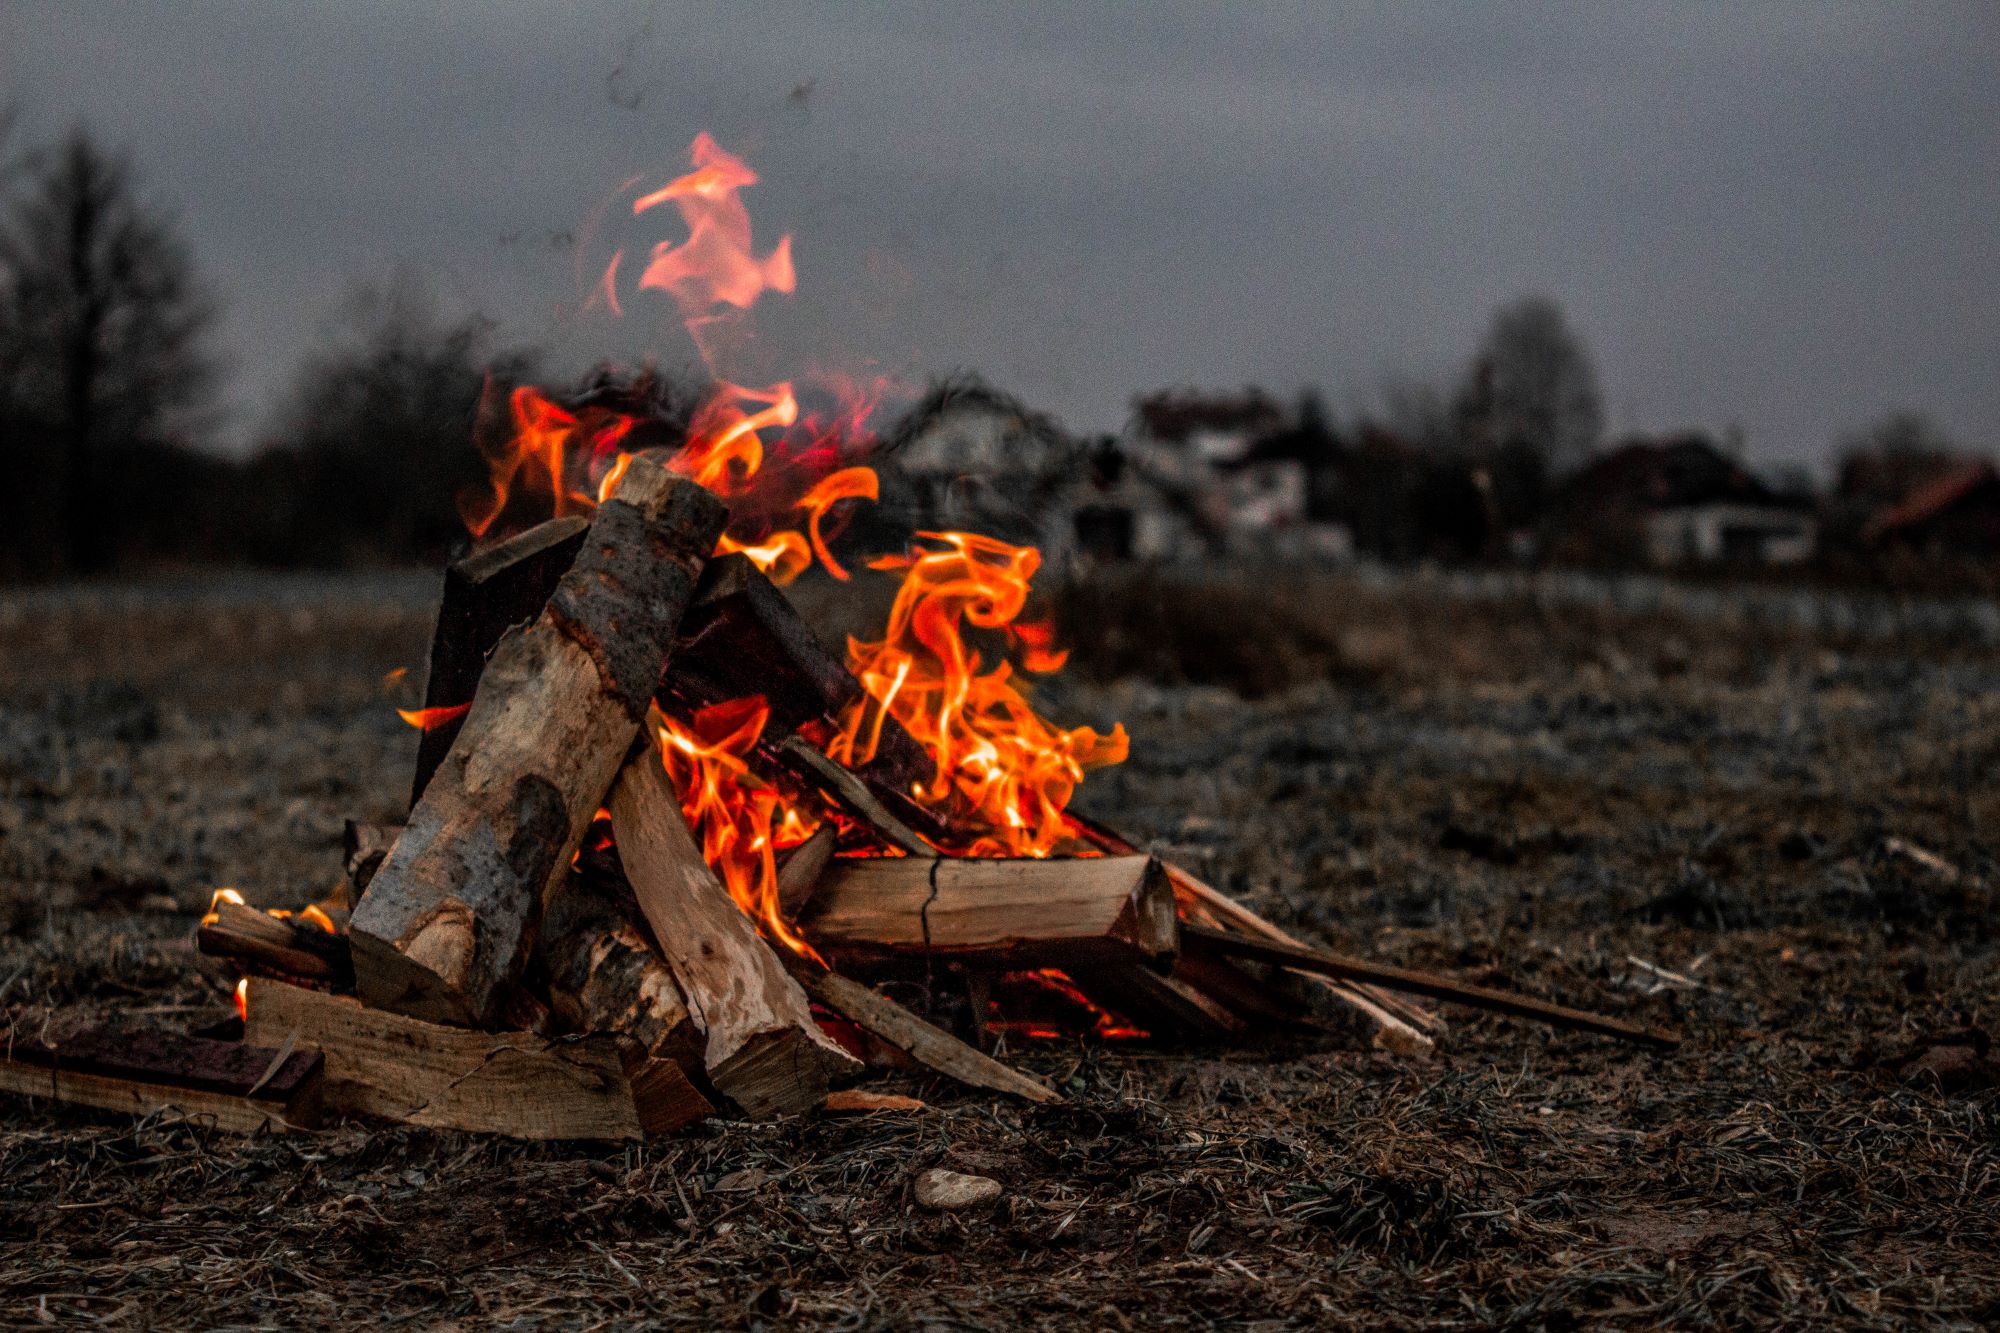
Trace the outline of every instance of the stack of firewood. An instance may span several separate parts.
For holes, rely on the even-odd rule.
[[[291,917],[219,901],[202,923],[199,947],[245,972],[243,1056],[233,1057],[235,1121],[287,1127],[326,1110],[529,1137],[617,1138],[670,1130],[718,1111],[762,1118],[812,1111],[871,1062],[914,1064],[969,1085],[1041,1102],[1060,1094],[991,1053],[1008,1031],[1113,1032],[1213,1042],[1313,1023],[1329,1003],[1365,1017],[1378,1044],[1407,1052],[1429,1047],[1439,1020],[1403,995],[1427,994],[1624,1036],[1669,1038],[1552,1005],[1310,950],[1228,898],[1089,821],[1072,821],[1090,855],[1014,860],[945,857],[936,815],[909,795],[932,771],[928,752],[889,717],[868,763],[844,767],[812,743],[863,688],[744,556],[711,557],[728,515],[713,493],[637,457],[592,517],[551,520],[450,568],[433,641],[412,809],[402,827],[349,826],[348,894]],[[777,875],[782,913],[816,958],[768,941],[705,861],[655,746],[649,719],[756,694],[770,707],[754,761],[829,815],[816,835],[787,852]],[[124,1070],[98,1039],[87,1068],[42,1052],[0,1080],[32,1092],[108,1079],[126,1090],[95,1105],[190,1105],[186,1087],[152,1064]],[[922,994],[958,1016],[956,1036],[870,984],[922,981]],[[992,1023],[1010,992],[1049,1001],[1032,1023]],[[866,832],[872,854],[838,854],[835,825]]]

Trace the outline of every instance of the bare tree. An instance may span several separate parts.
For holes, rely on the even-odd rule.
[[[107,451],[166,439],[205,407],[214,376],[204,339],[211,308],[197,287],[188,253],[168,218],[139,199],[126,161],[104,152],[79,128],[52,150],[29,158],[23,192],[0,227],[0,382],[16,422],[16,447],[41,455],[11,460],[15,476],[54,474],[63,568],[83,572],[103,567],[113,553],[97,497]]]
[[[1576,461],[1596,446],[1602,432],[1603,416],[1596,371],[1585,348],[1555,301],[1543,296],[1527,296],[1497,309],[1478,352],[1468,384],[1461,395],[1460,410],[1471,445],[1490,450],[1524,446],[1540,455],[1551,468]]]
[[[302,367],[276,422],[278,459],[299,512],[283,525],[288,550],[268,555],[323,564],[365,558],[434,559],[464,533],[454,500],[461,489],[486,477],[486,467],[473,441],[475,418],[488,385],[518,382],[528,373],[528,356],[493,348],[491,321],[477,314],[449,314],[419,277],[404,271],[383,282],[359,284],[350,291],[315,352]]]

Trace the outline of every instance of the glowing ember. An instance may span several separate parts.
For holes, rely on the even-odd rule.
[[[1058,849],[1068,833],[1063,811],[1086,770],[1124,761],[1129,743],[1121,724],[1105,736],[1088,727],[1065,730],[1044,720],[1014,685],[1012,665],[1003,659],[989,668],[964,636],[968,627],[993,631],[1015,628],[1040,553],[972,533],[918,533],[940,547],[874,560],[871,568],[905,570],[883,640],[848,642],[849,664],[870,696],[846,711],[833,757],[860,764],[872,756],[884,712],[892,715],[930,752],[935,768],[931,782],[917,786],[913,796],[966,836],[947,850],[960,855],[1045,857]],[[1047,646],[1016,631],[1047,662]]]
[[[1151,1034],[1147,1030],[1132,1024],[1093,1001],[1066,972],[1056,969],[1046,969],[1002,974],[997,981],[1003,984],[1012,982],[1030,985],[1058,996],[1089,1018],[1092,1035],[1104,1040],[1144,1040]],[[1073,1031],[1043,1023],[1010,1020],[990,1012],[985,1025],[992,1030],[1031,1039],[1056,1039],[1071,1035]]]

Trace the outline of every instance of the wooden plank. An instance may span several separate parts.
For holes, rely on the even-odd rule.
[[[138,1116],[167,1111],[207,1121],[232,1132],[279,1131],[317,1127],[321,1110],[323,1062],[317,1053],[162,1032],[88,1028],[46,1037],[13,1030],[0,1043],[0,1090]]]
[[[835,973],[804,964],[794,972],[811,998],[937,1073],[970,1086],[1008,1093],[1038,1104],[1063,1101],[1061,1095],[1040,1080],[1020,1072],[958,1040],[872,988]]]
[[[1320,974],[1394,988],[1491,1011],[1534,1020],[1570,1030],[1584,1031],[1663,1048],[1678,1046],[1680,1035],[1667,1030],[1637,1025],[1516,993],[1465,983],[1440,975],[1267,940],[1256,940],[1206,927],[1184,926],[1185,934],[1229,955]]]
[[[711,1084],[754,1118],[803,1113],[822,1104],[832,1078],[858,1069],[856,1061],[818,1029],[802,991],[701,857],[659,757],[650,747],[639,750],[620,772],[609,802],[620,859],[644,915],[704,1039],[704,1062]]]
[[[977,959],[983,966],[1013,967],[1087,960],[1158,963],[1172,957],[1179,943],[1171,888],[1159,863],[1147,856],[1031,859],[835,857],[799,921],[800,929],[820,950],[860,957],[933,954]]]
[[[572,856],[635,736],[656,688],[678,621],[727,515],[714,496],[642,457],[628,464],[614,497],[598,507],[579,555],[534,623],[508,631],[488,660],[461,736],[433,777],[349,923],[358,990],[371,1006],[447,1022],[490,1026],[527,961],[533,926],[548,897],[568,873]]]
[[[642,1128],[619,1039],[609,1036],[549,1039],[522,1032],[477,1033],[369,1008],[356,1001],[253,977],[246,993],[246,1040],[260,1045],[293,1042],[325,1054],[324,1095],[326,1110],[427,1127],[489,1133],[530,1140],[628,1140],[640,1138]]]
[[[589,524],[582,516],[554,518],[451,564],[446,571],[430,652],[424,706],[428,711],[471,703],[488,656],[509,629],[536,619],[577,555]],[[420,739],[410,804],[413,808],[459,733],[464,718],[454,717],[425,729]]]

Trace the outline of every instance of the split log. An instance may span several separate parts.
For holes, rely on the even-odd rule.
[[[622,769],[609,799],[614,834],[627,877],[705,1043],[703,1058],[710,1082],[753,1118],[802,1113],[822,1104],[832,1078],[859,1068],[856,1061],[818,1029],[802,991],[702,858],[657,752],[645,745]]]
[[[353,975],[348,938],[294,916],[283,918],[235,902],[217,901],[197,931],[197,948],[204,954],[265,968],[297,979],[344,986],[352,983]]]
[[[527,961],[535,917],[568,871],[571,858],[640,727],[658,682],[678,621],[727,516],[713,494],[637,457],[590,524],[583,549],[534,623],[508,631],[488,660],[460,737],[436,772],[350,921],[358,990],[375,1007],[458,1024],[489,1025]]]
[[[937,856],[936,848],[880,801],[878,794],[852,771],[822,753],[796,735],[783,741],[774,751],[777,762],[800,781],[815,787],[855,818],[868,825],[884,842],[918,858],[931,859]]]
[[[0,1090],[72,1104],[144,1116],[166,1111],[209,1122],[236,1133],[314,1128],[320,1123],[323,1063],[319,1054],[280,1044],[269,1047],[161,1032],[90,1028],[46,1038],[16,1029],[0,1040]]]
[[[1062,1096],[1040,1080],[1015,1070],[963,1042],[870,987],[833,972],[803,964],[794,971],[807,993],[828,1009],[843,1016],[873,1036],[903,1051],[928,1069],[967,1085],[1007,1093],[1038,1103],[1060,1102]]]
[[[627,1069],[643,1129],[649,1134],[669,1132],[711,1114],[714,1106],[688,1075],[701,1070],[701,1041],[674,976],[619,901],[581,875],[572,875],[545,913],[537,944],[537,965],[553,1011],[575,1031],[619,1033],[632,1039],[634,1057]]]
[[[912,858],[835,858],[799,920],[800,929],[821,950],[860,958],[933,954],[976,959],[983,966],[1007,968],[1076,962],[1162,964],[1177,952],[1178,932],[1171,887],[1158,861],[1146,856],[1042,859]]]
[[[426,710],[462,706],[473,700],[487,657],[510,628],[536,620],[581,548],[589,521],[575,515],[550,520],[447,566],[430,653],[424,703]],[[454,717],[426,728],[420,739],[410,804],[413,809],[463,726],[463,717]]]
[[[1229,955],[1344,979],[1391,987],[1499,1013],[1536,1020],[1564,1029],[1584,1031],[1664,1048],[1677,1047],[1681,1038],[1674,1032],[1634,1024],[1515,993],[1462,982],[1433,973],[1398,967],[1299,946],[1254,939],[1206,927],[1184,926],[1184,934]]]
[[[253,977],[246,994],[245,1040],[259,1045],[293,1043],[325,1054],[324,1095],[326,1110],[427,1127],[491,1133],[522,1139],[632,1140],[643,1132],[619,1039],[608,1035],[550,1039],[519,1032],[483,1034],[368,1008],[353,1000]]]

